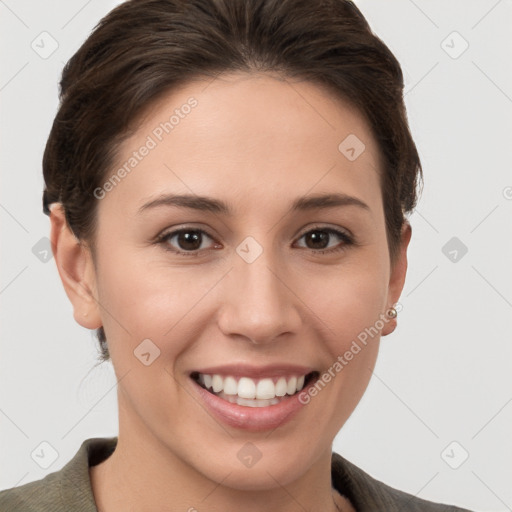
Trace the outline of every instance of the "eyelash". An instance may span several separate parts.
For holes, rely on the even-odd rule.
[[[189,232],[194,232],[204,234],[206,234],[210,239],[215,240],[209,233],[202,229],[196,228],[181,228],[181,229],[165,233],[165,232],[158,236],[155,242],[157,244],[161,244],[165,250],[176,254],[191,257],[201,256],[202,250],[186,251],[182,251],[170,248],[168,241],[178,234]],[[299,240],[309,233],[317,231],[322,231],[328,233],[337,235],[343,242],[342,244],[330,249],[318,249],[318,250],[306,248],[315,254],[335,253],[342,250],[347,246],[356,245],[356,243],[353,237],[347,233],[336,229],[318,226],[320,227],[315,227],[303,233],[299,238]]]

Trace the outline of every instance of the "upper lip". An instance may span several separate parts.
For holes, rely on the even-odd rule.
[[[286,364],[280,364],[261,366],[255,366],[243,364],[230,364],[226,365],[208,367],[197,369],[191,372],[191,374],[198,373],[212,375],[218,374],[218,375],[239,377],[260,378],[286,376],[290,376],[294,375],[299,376],[306,375],[314,371],[314,367]]]

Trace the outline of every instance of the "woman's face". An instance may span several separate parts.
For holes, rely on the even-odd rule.
[[[386,310],[398,300],[405,274],[405,247],[394,272],[390,265],[379,179],[379,150],[362,116],[312,83],[282,81],[267,75],[230,74],[209,82],[194,82],[174,91],[150,111],[135,134],[123,143],[115,167],[106,175],[112,182],[98,191],[97,260],[89,283],[95,298],[93,316],[105,330],[118,383],[120,439],[164,458],[178,460],[211,479],[236,488],[258,489],[294,481],[331,449],[332,440],[357,405],[369,381],[377,355],[380,335],[391,332],[394,324],[385,317]],[[230,393],[267,396],[295,391],[294,380],[315,371],[324,384],[287,398],[272,406],[267,398],[251,406],[234,404],[207,391],[196,381],[197,375]],[[331,199],[310,201],[325,195]]]

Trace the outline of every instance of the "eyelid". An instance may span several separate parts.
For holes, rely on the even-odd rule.
[[[198,231],[205,234],[211,238],[215,240],[215,236],[211,235],[209,231],[206,228],[189,224],[182,224],[184,225],[179,225],[171,227],[172,228],[167,228],[160,232],[155,239],[156,240],[161,239],[170,235],[175,235],[181,232],[186,231]]]
[[[339,226],[332,226],[320,223],[318,223],[309,226],[302,231],[301,230],[297,236],[298,239],[303,236],[310,231],[319,230],[338,232],[342,234],[354,242],[354,236],[351,231],[346,228]]]

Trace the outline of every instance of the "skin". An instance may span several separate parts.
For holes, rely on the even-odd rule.
[[[121,145],[117,165],[122,165],[156,127],[193,95],[199,103],[117,186],[98,202],[95,261],[86,244],[80,244],[67,227],[59,204],[51,212],[51,234],[57,266],[77,322],[90,330],[104,326],[118,383],[119,433],[117,449],[106,461],[90,469],[94,495],[101,512],[140,510],[259,511],[335,511],[334,498],[341,510],[354,510],[350,503],[331,488],[331,455],[333,439],[354,410],[367,387],[376,360],[380,338],[394,331],[396,320],[386,322],[381,331],[291,421],[270,432],[249,432],[219,423],[191,395],[194,384],[188,376],[192,369],[235,362],[262,366],[274,363],[303,364],[325,372],[362,332],[399,299],[405,281],[411,226],[404,224],[401,249],[394,265],[390,263],[379,177],[379,151],[368,125],[358,111],[310,82],[291,82],[270,74],[224,74],[211,83],[197,80],[171,92],[149,110],[135,134]],[[138,214],[139,208],[150,199],[170,192],[205,195],[226,201],[234,213],[230,216],[175,207],[161,207]],[[355,196],[370,207],[347,206],[290,213],[290,204],[298,196],[334,192]],[[205,230],[198,256],[179,255],[164,249],[186,250],[176,237],[159,244],[154,241],[161,232],[188,227]],[[341,247],[341,251],[321,254],[309,235],[317,226],[351,231],[358,245],[348,245],[334,234],[329,237],[328,248]],[[349,161],[337,147],[350,134],[356,134],[367,148],[355,161]],[[133,354],[136,347],[147,337],[159,348],[160,356],[147,367]],[[235,250],[248,235],[256,239],[264,252],[249,264]],[[249,441],[263,454],[257,464],[247,469],[236,454]]]

